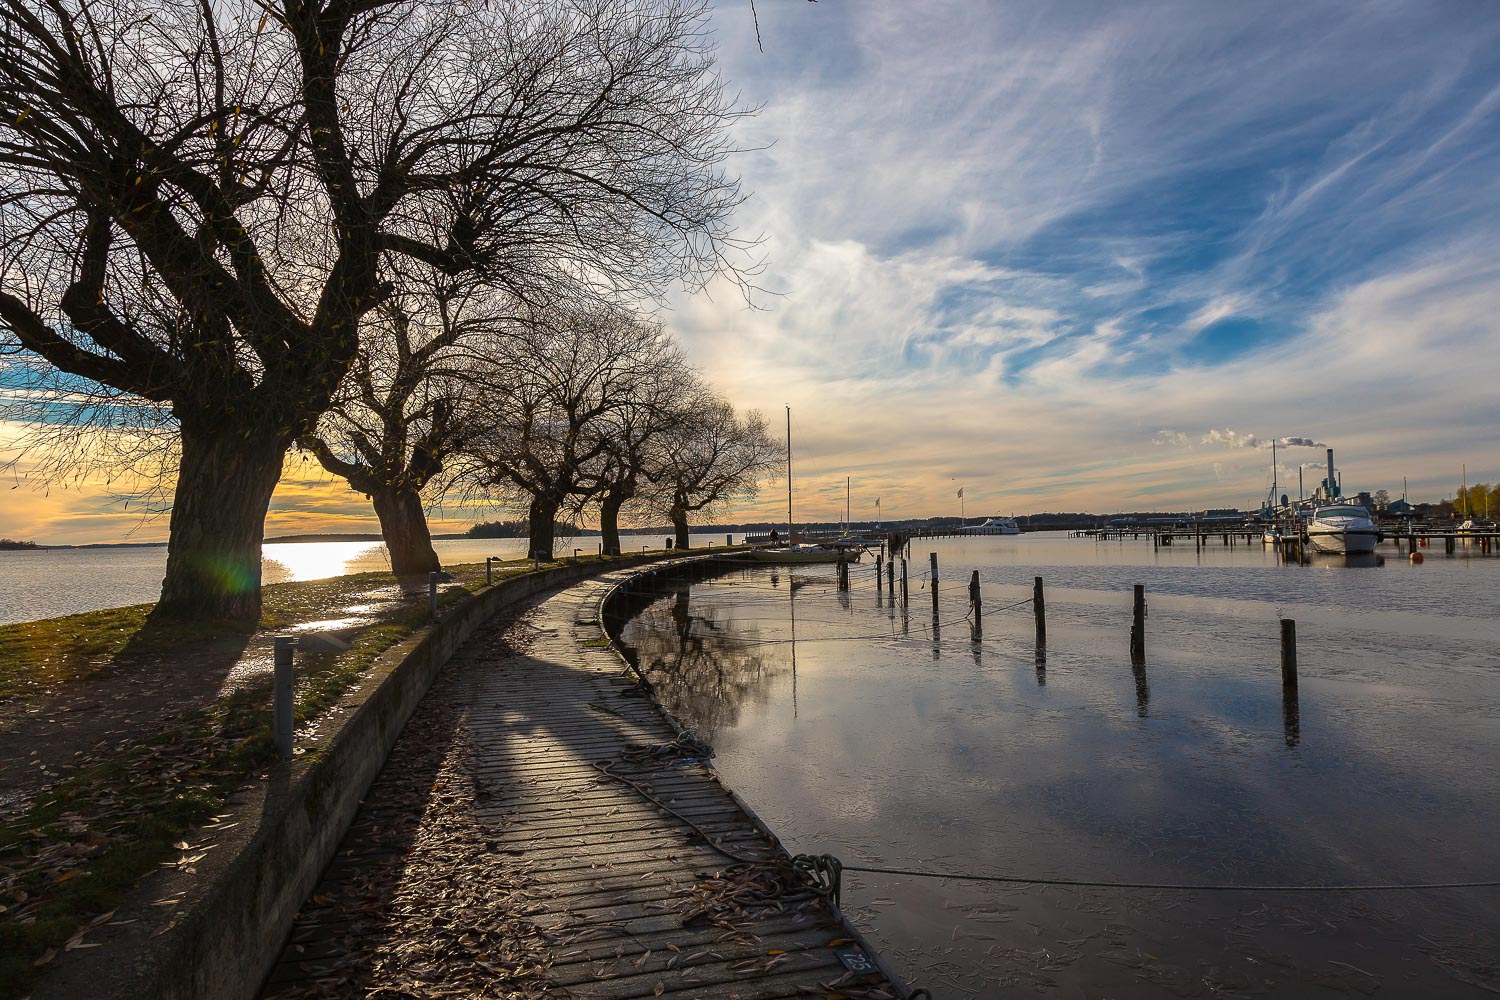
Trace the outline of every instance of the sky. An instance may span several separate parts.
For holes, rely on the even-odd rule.
[[[779,432],[792,408],[797,520],[837,519],[849,478],[855,517],[905,517],[960,513],[971,516],[1068,510],[1255,508],[1269,490],[1275,439],[1282,492],[1295,492],[1300,464],[1311,488],[1332,445],[1348,491],[1385,489],[1423,501],[1452,494],[1467,463],[1469,482],[1500,480],[1500,396],[1493,376],[1500,340],[1500,6],[1476,2],[1085,3],[757,1],[761,48],[748,0],[720,0],[712,18],[724,80],[760,113],[739,124],[734,166],[750,196],[737,217],[742,234],[763,237],[762,291],[749,304],[728,282],[674,295],[661,315],[705,375],[739,406],[760,409]],[[95,484],[72,490],[9,490],[0,533],[60,541],[164,538],[165,520],[141,523]],[[270,531],[374,530],[363,500],[293,459],[272,507]],[[727,513],[727,520],[785,516],[783,484]],[[437,528],[462,528],[466,512],[446,511]]]

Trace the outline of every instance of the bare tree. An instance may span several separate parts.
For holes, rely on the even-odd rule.
[[[727,128],[742,111],[722,93],[701,0],[525,0],[493,5],[435,5],[413,0],[0,0],[0,337],[75,377],[168,408],[180,434],[168,563],[157,615],[253,620],[259,609],[260,551],[265,513],[289,443],[312,430],[358,355],[362,320],[394,294],[379,265],[384,254],[405,255],[452,275],[475,273],[525,299],[553,285],[560,271],[603,288],[650,297],[679,277],[698,282],[726,269],[743,279],[727,220],[741,197],[724,170]]]
[[[366,317],[355,362],[316,430],[298,437],[297,445],[312,454],[323,467],[372,499],[395,575],[424,574],[441,569],[427,522],[422,493],[479,427],[488,392],[463,348],[470,342],[502,344],[511,302],[485,286],[453,278],[417,262],[397,259],[391,265],[401,270],[391,296]]]
[[[751,411],[741,418],[727,400],[709,396],[692,406],[693,418],[686,427],[666,440],[665,458],[657,473],[652,499],[657,509],[669,519],[673,527],[677,549],[689,547],[690,515],[713,511],[734,500],[754,496],[762,478],[776,473],[780,451],[759,411]]]
[[[617,307],[588,304],[549,309],[538,314],[519,336],[511,338],[509,352],[499,352],[487,379],[494,421],[465,448],[474,465],[470,479],[484,488],[498,488],[526,501],[530,525],[530,555],[551,558],[558,512],[570,507],[576,509],[605,489],[611,448],[619,428],[660,385],[663,371],[682,368],[681,356],[658,324],[642,322],[635,314]]]
[[[598,515],[603,551],[615,554],[621,553],[620,529],[621,511],[641,494],[668,459],[670,435],[684,431],[693,421],[692,406],[706,395],[698,375],[686,365],[675,347],[663,351],[660,361],[636,394],[607,415],[601,469],[599,473]]]

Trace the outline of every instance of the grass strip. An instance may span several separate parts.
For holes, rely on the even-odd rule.
[[[0,1000],[25,997],[41,971],[64,949],[89,946],[85,935],[104,923],[140,879],[163,865],[191,872],[204,855],[202,838],[227,818],[223,810],[230,795],[276,762],[270,714],[270,677],[264,675],[201,708],[186,711],[149,736],[104,759],[92,761],[39,796],[25,813],[0,827]],[[27,700],[52,695],[61,687],[131,669],[139,653],[164,655],[223,638],[215,630],[187,626],[162,632],[149,646],[131,645],[152,605],[143,605],[0,627],[0,697]],[[298,727],[317,719],[339,700],[380,655],[430,622],[425,593],[407,599],[360,631],[346,651],[299,655],[295,694]],[[315,620],[350,597],[395,582],[386,572],[266,586],[260,632],[272,632]],[[440,595],[440,610],[459,604],[484,587],[484,566],[462,565],[447,570],[455,578]],[[495,565],[495,583],[531,570],[529,560],[517,560]]]

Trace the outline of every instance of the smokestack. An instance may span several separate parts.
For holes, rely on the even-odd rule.
[[[1333,449],[1331,447],[1327,449],[1327,486],[1328,498],[1331,502],[1335,497],[1335,473]]]

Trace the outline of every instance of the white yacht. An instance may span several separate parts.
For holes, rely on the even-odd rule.
[[[1341,554],[1372,553],[1381,534],[1364,507],[1354,504],[1336,503],[1316,508],[1306,527],[1309,542],[1321,552]]]
[[[958,534],[1014,535],[1021,535],[1021,530],[1013,517],[992,517],[980,524],[962,526],[956,529]]]

